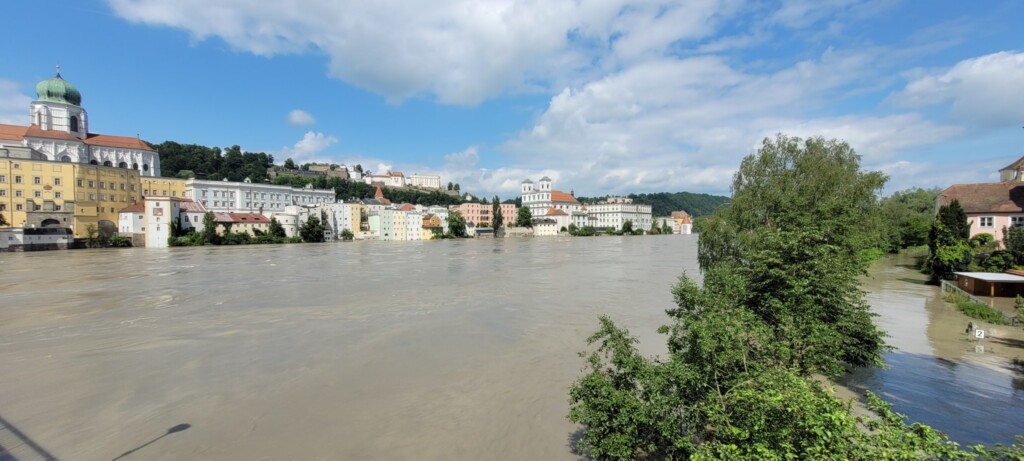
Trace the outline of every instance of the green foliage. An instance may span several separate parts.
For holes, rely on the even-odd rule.
[[[885,250],[894,253],[904,248],[925,245],[928,241],[929,230],[935,218],[935,207],[936,199],[940,191],[936,189],[926,189],[915,188],[896,192],[881,201],[881,221],[882,245]]]
[[[354,239],[354,235],[352,231],[348,229],[343,229],[340,234],[341,239],[346,241],[350,241]]]
[[[944,300],[953,304],[960,312],[969,317],[995,324],[1002,325],[1010,324],[1009,318],[1000,311],[985,304],[977,303],[972,301],[966,296],[959,292],[951,292],[944,295]]]
[[[248,177],[254,182],[262,182],[267,179],[267,169],[273,165],[273,156],[265,153],[242,152],[240,147],[236,145],[227,148],[223,150],[194,144],[181,144],[171,141],[166,141],[154,147],[160,152],[161,169],[163,174],[174,177],[180,177],[189,173],[216,180],[225,178],[231,181],[241,181]]]
[[[202,241],[209,244],[220,244],[220,237],[217,233],[216,230],[218,223],[217,223],[213,212],[208,212],[204,214],[203,223],[203,228],[200,234]]]
[[[299,228],[299,235],[303,242],[324,242],[324,227],[319,217],[314,215],[310,215],[305,223]]]
[[[109,239],[108,244],[111,247],[120,248],[127,247],[132,247],[132,243],[131,238],[126,237],[122,237],[115,234]]]
[[[94,248],[98,246],[98,236],[99,234],[98,227],[94,224],[91,223],[86,225],[86,246],[89,248]]]
[[[568,227],[568,231],[571,236],[597,236],[597,229],[591,226],[587,226],[579,227],[574,224],[570,224]]]
[[[454,238],[467,238],[468,235],[466,227],[466,221],[458,211],[451,211],[448,215],[447,220],[448,234]]]
[[[492,206],[492,216],[493,218],[491,224],[496,233],[504,225],[504,217],[502,213],[500,204],[501,204],[499,197],[497,195],[493,197]]]
[[[521,227],[532,228],[532,214],[529,208],[525,206],[520,206],[518,210],[515,227]]]
[[[241,245],[248,244],[252,243],[252,237],[248,233],[242,232],[234,232],[226,231],[222,237],[221,245]]]
[[[1013,257],[1015,265],[1019,265],[1024,264],[1024,227],[1016,226],[1008,227],[1003,227],[1003,243],[1004,247]]]
[[[630,220],[626,220],[623,224],[621,229],[621,233],[627,235],[631,235],[633,232],[633,222]]]
[[[295,164],[293,159],[291,158],[287,158],[283,164],[284,168],[288,169],[293,170],[297,169],[296,164]]]
[[[980,233],[968,239],[970,243],[973,248],[984,248],[989,246],[995,243],[995,238],[992,234],[986,233]],[[1005,227],[1004,229],[1004,236],[1005,234]]]
[[[286,238],[286,232],[281,224],[277,221],[275,217],[271,217],[270,222],[268,229],[268,234],[274,237],[279,238]]]
[[[633,199],[634,203],[652,205],[652,216],[669,216],[672,211],[686,210],[693,217],[709,215],[729,201],[728,197],[687,192],[678,192],[674,193],[664,192],[653,193],[629,194],[629,198]],[[605,199],[605,197],[576,197],[580,202],[585,204],[596,203]]]
[[[929,236],[929,255],[925,262],[925,266],[931,276],[931,282],[936,283],[942,279],[949,280],[953,278],[954,272],[967,270],[973,257],[973,251],[967,237],[961,230],[960,219],[966,225],[966,215],[955,200],[951,206],[941,206],[938,218],[932,225]]]
[[[979,265],[981,269],[987,272],[1003,272],[1015,266],[1015,258],[1011,252],[1003,250],[995,250],[987,258],[983,258],[980,262]]]
[[[9,224],[6,219],[3,213],[0,213],[0,226],[8,226]]]

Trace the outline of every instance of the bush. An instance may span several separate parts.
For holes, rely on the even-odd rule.
[[[974,302],[961,293],[950,293],[945,297],[945,301],[953,303],[957,309],[969,317],[994,324],[1003,325],[1009,324],[1008,320],[1002,312],[987,305]]]
[[[115,235],[110,238],[108,243],[110,247],[132,247],[131,239],[126,237],[120,237],[119,235]]]
[[[347,229],[343,229],[340,234],[340,238],[343,240],[349,241],[354,239],[354,235],[351,230]]]

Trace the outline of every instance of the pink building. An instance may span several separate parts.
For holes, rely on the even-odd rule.
[[[469,225],[478,226],[482,223],[486,223],[489,227],[493,219],[492,212],[492,204],[468,203],[464,203],[457,206],[449,206],[450,211],[458,211]],[[510,223],[514,224],[516,217],[518,211],[514,204],[499,204],[503,218],[503,227],[508,227]]]
[[[1003,228],[1024,225],[1024,156],[999,171],[1001,181],[995,183],[961,184],[952,185],[940,193],[937,200],[939,206],[948,205],[956,199],[964,210],[970,223],[970,236],[985,233],[993,235],[997,241],[1001,242],[1003,237]]]

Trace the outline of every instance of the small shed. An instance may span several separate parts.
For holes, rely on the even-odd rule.
[[[969,294],[992,297],[1014,297],[1019,295],[1024,296],[1024,276],[1010,273],[966,272],[954,272],[957,276],[957,286]]]

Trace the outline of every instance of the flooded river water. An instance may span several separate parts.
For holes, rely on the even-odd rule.
[[[577,355],[597,325],[597,315],[607,314],[639,336],[645,353],[662,353],[665,340],[655,333],[672,301],[669,289],[682,271],[696,272],[696,236],[655,236],[630,238],[516,239],[427,242],[375,242],[257,247],[102,250],[0,254],[0,443],[13,459],[112,460],[251,460],[418,459],[571,460],[569,439],[575,428],[567,419],[567,387],[580,375],[583,362]],[[859,372],[844,383],[849,390],[874,389],[896,404],[896,410],[943,429],[962,442],[1006,442],[1024,430],[1024,386],[1006,366],[1006,357],[1024,356],[1021,332],[997,328],[978,353],[963,331],[968,320],[945,305],[902,260],[890,259],[875,266],[867,283],[871,301],[897,350],[887,356],[891,368]]]

